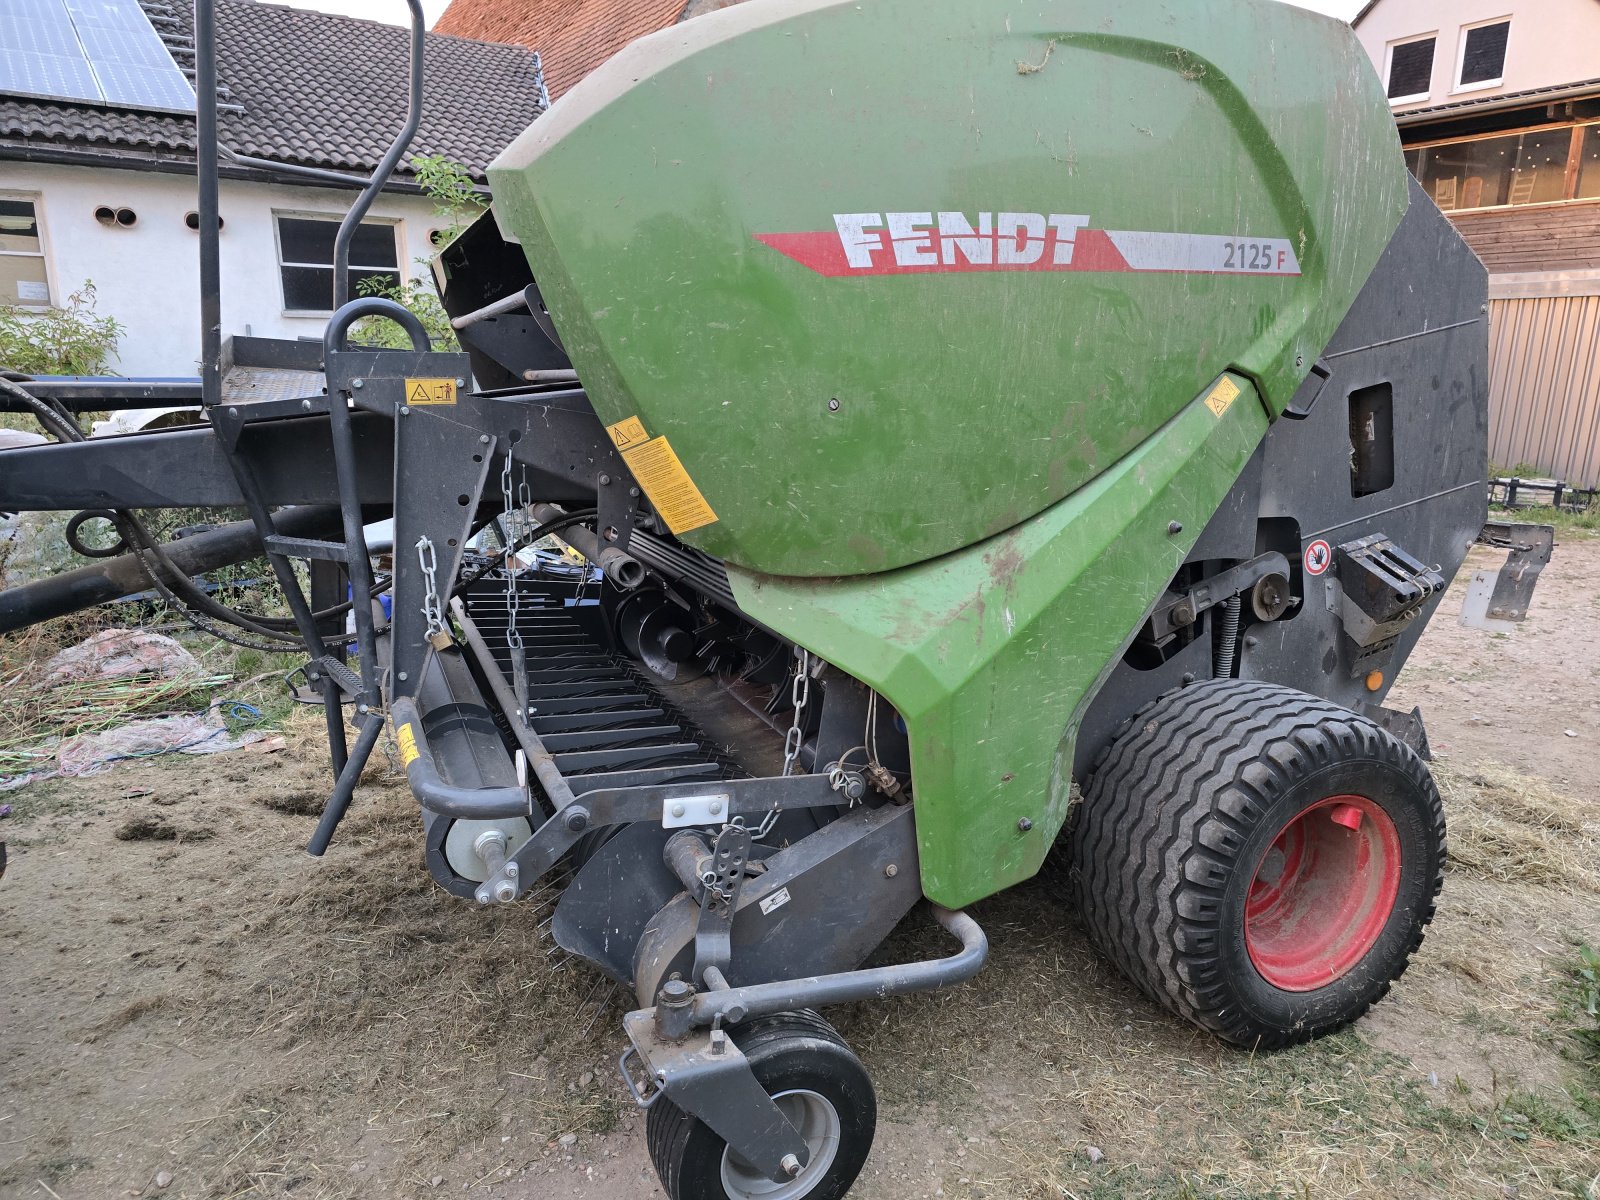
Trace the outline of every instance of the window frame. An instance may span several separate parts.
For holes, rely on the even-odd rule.
[[[281,219],[330,222],[336,226],[343,220],[344,214],[292,209],[271,209],[276,268],[282,316],[292,318],[324,318],[332,314],[332,309],[289,308],[283,270],[287,267],[332,270],[332,261],[324,263],[292,261],[285,261],[282,238]],[[400,288],[404,288],[410,281],[405,252],[406,244],[403,218],[367,215],[360,221],[361,226],[375,225],[389,227],[395,239],[395,267],[349,262],[352,275],[358,270],[375,271],[395,270]]]
[[[1589,117],[1584,119],[1546,122],[1542,124],[1455,137],[1439,138],[1402,145],[1403,152],[1407,155],[1446,146],[1563,130],[1569,131],[1569,154],[1564,187],[1574,191],[1581,181],[1582,163],[1573,156],[1582,154],[1584,131],[1592,127],[1600,130],[1600,119]],[[1521,204],[1499,204],[1453,209],[1450,214],[1551,207],[1560,205],[1600,203],[1600,196],[1580,196],[1572,195],[1553,200],[1546,200]]]
[[[1505,60],[1509,57],[1511,14],[1501,16],[1464,25],[1459,28],[1456,63],[1452,78],[1453,82],[1449,94],[1454,95],[1489,90],[1504,86]],[[1502,56],[1500,75],[1491,80],[1468,83],[1463,83],[1461,78],[1465,67],[1465,55],[1469,32],[1473,30],[1504,23],[1507,27],[1506,47]]]
[[[32,312],[45,312],[57,307],[58,288],[50,251],[51,243],[45,215],[42,193],[0,189],[0,200],[7,200],[27,202],[32,206],[40,247],[39,251],[8,250],[0,249],[0,255],[12,257],[38,258],[42,263],[48,297],[44,302],[27,302],[17,299],[15,306]]]
[[[1424,92],[1388,98],[1391,108],[1428,100],[1432,95],[1432,82],[1437,63],[1439,31],[1435,30],[1431,32],[1418,34],[1392,40],[1386,44],[1383,82],[1386,94],[1390,88],[1392,76],[1394,51],[1398,47],[1430,40],[1434,42],[1434,55],[1430,69],[1427,88]]]

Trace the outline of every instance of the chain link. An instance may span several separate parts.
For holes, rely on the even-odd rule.
[[[425,591],[422,611],[427,623],[427,634],[430,640],[445,632],[441,603],[437,588],[437,566],[435,549],[430,539],[423,535],[416,544],[419,563],[425,582]]]
[[[792,724],[785,737],[783,770],[782,774],[785,778],[791,775],[800,750],[803,735],[802,724],[805,710],[809,697],[809,689],[811,658],[805,649],[796,647],[797,666],[791,689],[791,698],[794,712]]]

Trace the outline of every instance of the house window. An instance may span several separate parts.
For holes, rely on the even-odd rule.
[[[1393,104],[1428,98],[1431,91],[1431,81],[1437,36],[1431,35],[1390,45],[1387,96]]]
[[[0,302],[30,306],[46,307],[52,303],[37,198],[0,194]]]
[[[1502,83],[1510,22],[1508,18],[1465,28],[1462,32],[1457,78],[1457,90],[1472,90],[1497,86]]]
[[[1564,125],[1509,134],[1439,143],[1407,150],[1406,162],[1431,197],[1445,211],[1551,203],[1600,195],[1600,125],[1576,126]]]
[[[291,312],[326,313],[332,311],[334,246],[340,218],[305,215],[276,214],[276,223],[284,309]],[[398,225],[390,222],[370,221],[360,223],[351,242],[349,254],[351,297],[363,294],[362,282],[372,278],[396,288],[401,282],[398,259]]]
[[[1584,128],[1579,145],[1579,167],[1575,198],[1600,198],[1600,123]]]

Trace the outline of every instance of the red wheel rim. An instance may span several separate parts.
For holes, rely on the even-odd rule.
[[[1257,865],[1245,906],[1245,941],[1250,958],[1263,979],[1281,990],[1303,992],[1323,987],[1351,971],[1374,946],[1391,915],[1399,888],[1401,860],[1399,840],[1393,821],[1383,809],[1365,796],[1341,795],[1322,800],[1291,819],[1278,834]]]

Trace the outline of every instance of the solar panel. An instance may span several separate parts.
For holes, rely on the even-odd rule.
[[[194,91],[136,0],[4,0],[0,5],[0,93],[104,104],[117,107],[189,112],[195,109]]]

